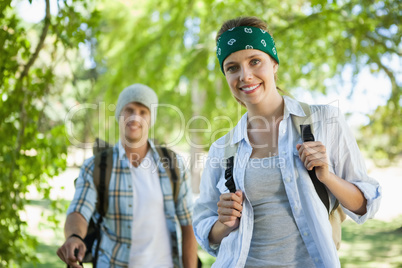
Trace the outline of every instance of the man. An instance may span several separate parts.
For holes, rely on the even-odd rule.
[[[98,254],[97,267],[197,267],[197,244],[193,233],[191,220],[192,200],[190,182],[184,168],[183,162],[179,156],[177,161],[181,171],[180,178],[181,182],[177,204],[173,199],[170,181],[162,164],[152,141],[148,139],[148,130],[155,123],[158,100],[157,96],[151,88],[141,84],[134,84],[124,89],[119,96],[116,108],[115,115],[119,123],[120,141],[113,147],[113,167],[109,187],[109,207],[102,223],[100,248]],[[97,193],[93,182],[94,156],[85,161],[76,183],[76,191],[67,213],[67,217],[64,230],[66,239],[65,243],[58,249],[57,254],[63,261],[72,267],[82,267],[76,263],[83,259],[86,248],[82,240],[86,235],[88,223],[91,217],[98,219],[99,213],[96,209]],[[75,249],[78,249],[78,256],[74,256]]]

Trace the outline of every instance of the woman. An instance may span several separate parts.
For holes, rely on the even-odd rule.
[[[247,111],[234,129],[211,146],[201,182],[200,195],[194,210],[194,229],[198,242],[207,252],[216,257],[215,267],[341,267],[332,236],[331,226],[328,220],[328,212],[318,196],[307,170],[314,170],[318,179],[328,190],[331,208],[338,199],[344,212],[357,222],[362,223],[375,214],[379,207],[381,192],[379,184],[368,176],[357,145],[343,118],[335,107],[314,105],[310,106],[315,137],[317,141],[303,142],[292,121],[295,116],[305,116],[303,110],[298,101],[280,94],[276,86],[276,75],[278,71],[279,61],[273,38],[269,34],[265,23],[256,17],[243,17],[224,22],[217,36],[217,57],[232,94],[239,103],[246,107]],[[233,171],[236,193],[230,193],[226,185],[225,165],[216,164],[226,161],[225,149],[229,143],[237,148]]]

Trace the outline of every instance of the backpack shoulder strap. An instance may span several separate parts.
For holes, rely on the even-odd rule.
[[[107,142],[99,138],[96,138],[93,147],[93,155],[95,155],[113,146]]]
[[[310,104],[309,106],[307,103],[299,102],[305,114],[305,116],[300,116],[292,115],[292,121],[294,125],[300,136],[302,136],[301,127],[302,126],[304,126],[309,125],[311,130],[311,134],[314,135],[313,121],[312,121]]]
[[[170,179],[172,190],[174,201],[176,203],[178,199],[179,195],[180,187],[181,180],[180,182],[180,169],[177,160],[177,156],[175,152],[167,147],[155,144],[155,147],[157,151],[164,168],[165,168],[167,174]]]
[[[315,140],[313,133],[314,129],[311,114],[311,109],[309,105],[305,103],[299,102],[305,114],[303,117],[292,115],[292,121],[295,127],[299,134],[302,138],[303,142],[311,141]],[[323,203],[327,210],[329,214],[330,212],[329,196],[324,184],[319,181],[317,177],[315,172],[315,168],[311,169],[313,170],[308,170],[309,175],[311,179],[317,193],[320,199]]]
[[[113,147],[110,147],[105,150],[98,152],[95,156],[95,164],[93,174],[93,179],[95,186],[97,190],[97,202],[96,206],[97,210],[103,218],[105,216],[108,209],[109,184],[113,167]]]
[[[236,191],[236,186],[234,181],[233,172],[234,165],[239,143],[231,144],[233,136],[234,130],[233,128],[225,137],[225,141],[224,158],[226,162],[225,171],[225,176],[226,182],[225,184],[231,193],[235,193]]]

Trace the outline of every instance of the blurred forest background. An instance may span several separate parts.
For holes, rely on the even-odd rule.
[[[402,68],[402,0],[396,0],[225,0],[115,0],[0,0],[0,263],[0,267],[19,267],[47,261],[38,254],[41,250],[53,252],[45,258],[54,258],[54,252],[62,242],[63,216],[69,202],[50,196],[55,186],[52,178],[59,176],[67,169],[67,158],[85,149],[75,164],[90,156],[92,144],[97,136],[114,144],[118,137],[117,125],[114,116],[115,103],[119,92],[132,83],[144,83],[155,89],[162,104],[158,111],[158,122],[151,135],[188,155],[193,177],[193,189],[196,193],[202,166],[197,164],[212,143],[235,125],[244,111],[231,96],[215,56],[215,34],[224,20],[243,15],[258,16],[266,21],[275,39],[280,60],[278,85],[303,101],[326,100],[326,96],[344,96],[351,101],[345,110],[347,118],[352,118],[356,112],[353,107],[363,108],[353,122],[359,145],[365,156],[378,166],[398,165],[402,150]],[[45,227],[54,230],[60,240],[54,245],[44,245],[30,231],[25,212],[28,206],[36,202],[44,206],[51,212],[43,214]],[[382,82],[362,90],[356,89],[359,81],[375,78]],[[397,224],[386,225],[374,222],[368,225],[394,230],[402,225],[400,218]],[[40,199],[32,200],[28,195],[35,190]],[[364,244],[376,242],[378,238],[374,236]],[[389,240],[401,241],[400,236],[391,236]],[[397,259],[395,267],[402,267],[402,260]],[[397,247],[395,255],[402,255],[401,247]],[[349,235],[357,230],[351,225]],[[375,96],[369,101],[365,95]]]

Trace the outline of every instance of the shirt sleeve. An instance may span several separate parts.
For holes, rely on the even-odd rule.
[[[176,214],[181,226],[186,226],[192,224],[193,200],[191,185],[191,178],[189,170],[187,169],[181,156],[177,155],[177,160],[179,165],[180,175],[180,188],[179,192],[178,201],[176,205]]]
[[[85,161],[81,168],[79,176],[75,183],[75,193],[73,198],[67,211],[67,215],[71,213],[76,212],[81,213],[88,223],[95,210],[95,204],[97,199],[97,195],[93,180],[94,156]]]
[[[373,217],[379,208],[382,195],[381,191],[381,187],[377,181],[369,176],[368,175],[365,163],[356,141],[341,112],[336,107],[331,107],[327,111],[327,118],[326,123],[327,135],[329,139],[330,155],[329,153],[330,161],[333,165],[334,173],[341,178],[342,178],[357,186],[362,192],[367,200],[366,214],[360,215],[354,213],[343,207],[343,209],[347,215],[351,217],[354,221],[360,224],[364,223],[368,219]]]
[[[223,149],[219,150],[216,145],[215,142],[211,147],[204,168],[201,180],[200,189],[200,195],[195,204],[194,211],[194,224],[193,226],[196,239],[203,249],[216,258],[220,247],[216,245],[211,246],[208,237],[212,227],[218,219],[218,214],[217,212],[218,208],[217,203],[219,200],[221,194],[217,186],[220,177],[222,172],[222,167],[221,160],[223,157]]]

